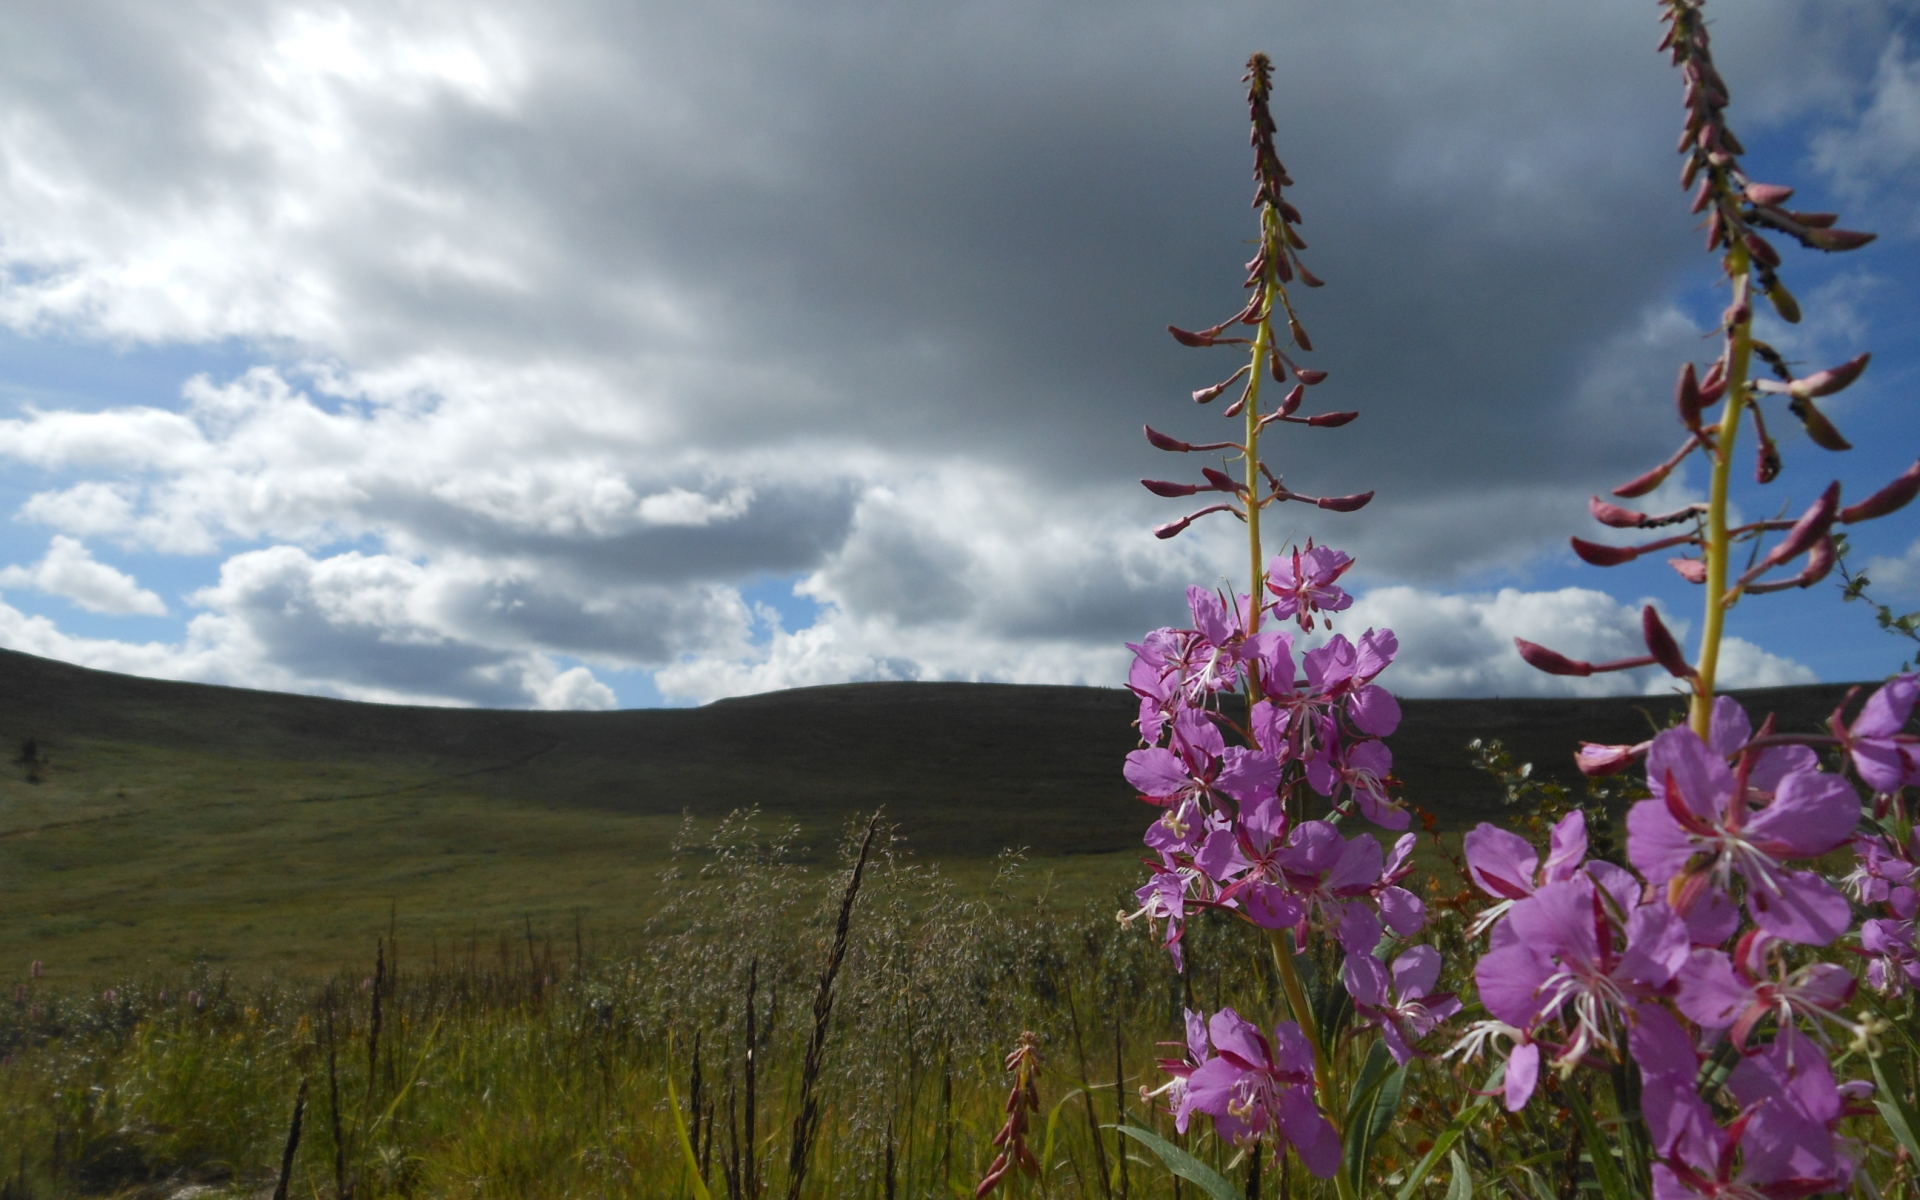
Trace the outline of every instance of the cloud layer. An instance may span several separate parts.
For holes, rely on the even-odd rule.
[[[1167,469],[1138,438],[1145,421],[1197,439],[1214,425],[1180,398],[1227,368],[1166,341],[1163,326],[1215,321],[1233,309],[1248,222],[1239,66],[1254,47],[1277,51],[1282,141],[1325,288],[1305,301],[1331,403],[1365,417],[1278,449],[1290,483],[1306,491],[1381,491],[1358,517],[1282,513],[1275,536],[1334,536],[1361,556],[1378,620],[1399,623],[1414,695],[1571,687],[1513,672],[1507,637],[1615,638],[1632,613],[1601,593],[1456,587],[1524,573],[1577,525],[1584,497],[1664,454],[1672,364],[1701,350],[1683,295],[1698,257],[1669,154],[1677,98],[1642,8],[1484,0],[1446,7],[1228,3],[1199,15],[1158,5],[969,3],[937,10],[739,0],[701,6],[488,0],[391,5],[266,0],[185,10],[100,0],[27,12],[0,49],[0,319],[18,334],[100,346],[242,346],[257,366],[182,379],[178,403],[29,406],[0,421],[0,452],[34,481],[14,516],[51,547],[0,585],[64,596],[96,613],[182,614],[177,639],[151,645],[72,635],[46,614],[0,612],[5,644],[100,665],[379,699],[604,707],[620,672],[649,672],[669,700],[867,677],[1119,682],[1126,638],[1177,616],[1181,586],[1235,569],[1235,530],[1222,526],[1158,544],[1144,530],[1172,515],[1133,481]],[[1889,30],[1887,6],[1718,3],[1720,50],[1756,141],[1821,121],[1820,169],[1855,190],[1892,186],[1859,165],[1905,146],[1913,66]],[[218,582],[168,600],[95,555],[114,547],[218,563]],[[1734,655],[1754,681],[1799,678],[1805,669],[1751,647]],[[799,628],[754,595],[788,586],[819,619]],[[1831,327],[1809,349],[1850,349],[1862,330]]]

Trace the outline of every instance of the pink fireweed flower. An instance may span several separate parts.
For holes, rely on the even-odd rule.
[[[1498,1040],[1508,1042],[1508,1049],[1502,1084],[1504,1105],[1509,1112],[1517,1112],[1525,1107],[1537,1085],[1541,1049],[1524,1031],[1498,1020],[1482,1020],[1471,1023],[1442,1057],[1467,1062],[1475,1061]]]
[[[1289,1142],[1309,1171],[1322,1178],[1331,1178],[1339,1167],[1341,1153],[1340,1138],[1314,1101],[1314,1051],[1297,1024],[1285,1021],[1275,1028],[1272,1040],[1230,1008],[1224,1008],[1212,1017],[1207,1028],[1216,1056],[1196,1069],[1186,1082],[1192,1108],[1211,1114],[1223,1139],[1243,1146],[1271,1133],[1282,1151]]]
[[[1854,869],[1842,880],[1842,884],[1855,900],[1863,904],[1886,904],[1906,916],[1912,916],[1916,905],[1916,885],[1920,882],[1920,830],[1915,830],[1905,851],[1884,836],[1862,834],[1854,838],[1856,861]]]
[[[1619,1053],[1618,1030],[1640,1001],[1663,990],[1686,960],[1690,946],[1683,920],[1664,904],[1643,905],[1626,910],[1623,923],[1613,912],[1620,898],[1583,876],[1542,886],[1532,896],[1518,902],[1495,930],[1494,947],[1477,963],[1476,978],[1485,1008],[1500,1021],[1534,1035],[1549,1023],[1558,1023],[1570,1035],[1554,1063],[1565,1073],[1597,1050]]]
[[[1402,831],[1410,825],[1410,814],[1387,794],[1385,782],[1391,773],[1392,754],[1379,740],[1367,739],[1345,746],[1336,738],[1323,747],[1320,754],[1308,760],[1306,766],[1307,780],[1315,791],[1339,803],[1342,793],[1346,794],[1368,820],[1385,828]]]
[[[1309,760],[1318,756],[1338,730],[1333,714],[1344,702],[1347,718],[1363,735],[1388,736],[1397,728],[1401,715],[1397,700],[1371,681],[1390,665],[1397,651],[1397,639],[1391,630],[1368,630],[1356,645],[1340,634],[1303,656],[1304,681],[1294,679],[1291,645],[1267,650],[1262,675],[1263,697],[1250,712],[1251,727],[1260,744],[1287,757]]]
[[[1266,588],[1276,598],[1270,608],[1279,620],[1295,619],[1302,630],[1311,631],[1314,627],[1313,613],[1345,611],[1352,604],[1352,596],[1334,584],[1353,564],[1354,560],[1344,553],[1325,546],[1316,546],[1310,541],[1304,551],[1296,549],[1289,555],[1277,555],[1268,562],[1266,573]]]
[[[1521,836],[1483,821],[1464,838],[1464,852],[1472,882],[1499,901],[1476,917],[1468,936],[1476,936],[1499,920],[1518,901],[1533,895],[1543,885],[1572,879],[1578,872],[1588,850],[1588,837],[1584,813],[1575,809],[1560,820],[1551,831],[1549,855],[1543,865],[1534,846]]]
[[[1304,906],[1305,918],[1319,928],[1330,929],[1349,953],[1370,953],[1382,936],[1384,926],[1370,901],[1372,890],[1379,884],[1385,869],[1384,853],[1377,839],[1366,833],[1345,840],[1336,826],[1324,821],[1307,821],[1296,828],[1290,845],[1274,856],[1288,890]]]
[[[1307,915],[1303,902],[1291,893],[1280,859],[1287,846],[1288,820],[1283,802],[1273,796],[1244,808],[1237,823],[1212,832],[1194,859],[1196,866],[1222,887],[1215,901],[1222,906],[1237,905],[1248,921],[1267,929],[1293,928]]]
[[[1429,944],[1411,947],[1394,961],[1391,969],[1372,955],[1347,955],[1341,976],[1360,1016],[1368,1024],[1379,1027],[1391,1054],[1402,1066],[1421,1054],[1413,1045],[1462,1008],[1462,1003],[1451,993],[1432,993],[1442,967],[1441,953]]]
[[[1184,1012],[1186,1032],[1186,1057],[1181,1059],[1158,1059],[1157,1066],[1171,1077],[1167,1083],[1150,1091],[1143,1086],[1141,1090],[1143,1099],[1163,1098],[1174,1118],[1176,1130],[1182,1134],[1188,1133],[1193,1104],[1187,1085],[1192,1074],[1212,1057],[1206,1019],[1201,1013],[1187,1008]],[[1165,1046],[1179,1043],[1160,1043]]]
[[[1787,1028],[1766,1052],[1744,1059],[1729,1076],[1728,1087],[1744,1110],[1729,1128],[1721,1129],[1687,1077],[1664,1075],[1647,1080],[1642,1102],[1656,1149],[1664,1161],[1653,1166],[1654,1200],[1794,1200],[1826,1192],[1845,1191],[1855,1168],[1834,1128],[1846,1112],[1843,1094],[1824,1055],[1796,1031]]]
[[[1841,738],[1861,779],[1877,792],[1890,793],[1920,782],[1920,738],[1902,732],[1920,695],[1920,675],[1906,674],[1894,679],[1873,693],[1851,727],[1843,726],[1836,713],[1834,732]]]
[[[1153,875],[1149,882],[1136,890],[1135,895],[1142,907],[1131,913],[1120,912],[1118,919],[1123,926],[1130,926],[1134,921],[1144,918],[1152,925],[1165,921],[1164,945],[1179,972],[1185,970],[1182,940],[1190,890],[1205,887],[1204,877],[1196,869],[1181,866],[1171,858],[1163,858],[1159,864],[1148,863]]]
[[[1189,799],[1211,800],[1217,792],[1243,804],[1252,803],[1276,790],[1282,773],[1279,764],[1263,751],[1227,746],[1217,726],[1205,711],[1183,708],[1171,722],[1172,734],[1170,747],[1151,747],[1129,753],[1122,772],[1145,801],[1163,807],[1174,807]]]
[[[1860,936],[1862,952],[1870,956],[1867,972],[1868,983],[1877,991],[1893,996],[1903,995],[1909,988],[1920,988],[1920,947],[1916,947],[1916,927],[1913,918],[1902,919],[1876,918],[1863,922]]]
[[[1859,1028],[1839,1013],[1852,998],[1858,983],[1851,972],[1835,963],[1815,962],[1790,972],[1774,950],[1775,939],[1759,929],[1742,936],[1732,956],[1715,949],[1695,949],[1677,975],[1676,1004],[1680,1011],[1705,1029],[1726,1030],[1735,1045],[1743,1048],[1759,1021],[1772,1014],[1783,1029],[1802,1017],[1811,1020],[1817,1037],[1823,1020],[1836,1024],[1855,1036]]]
[[[1778,779],[1768,778],[1770,763],[1791,763],[1785,756],[1744,755],[1739,774],[1689,728],[1679,727],[1658,734],[1648,754],[1648,781],[1655,798],[1635,804],[1628,814],[1628,854],[1635,867],[1655,887],[1666,887],[1674,907],[1684,914],[1710,890],[1726,895],[1736,872],[1746,880],[1746,906],[1758,925],[1780,939],[1823,946],[1838,937],[1850,925],[1851,911],[1845,896],[1816,873],[1786,869],[1782,859],[1817,857],[1847,842],[1859,820],[1861,807],[1857,793],[1841,778],[1810,769],[1793,770]],[[1764,795],[1756,785],[1772,792],[1770,801],[1755,811],[1752,803]]]

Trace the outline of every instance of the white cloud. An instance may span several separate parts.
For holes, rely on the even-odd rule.
[[[30,588],[67,598],[88,611],[116,615],[167,615],[167,606],[158,594],[140,587],[135,578],[93,558],[83,543],[70,537],[55,534],[43,559],[30,567],[12,565],[0,570],[0,588]]]
[[[1145,419],[1197,439],[1217,426],[1178,398],[1208,373],[1154,331],[1237,295],[1236,252],[1247,231],[1237,65],[1257,42],[1280,34],[1286,149],[1329,289],[1302,299],[1329,368],[1328,406],[1362,408],[1361,425],[1271,441],[1291,483],[1316,493],[1381,489],[1373,509],[1337,525],[1377,576],[1434,586],[1559,551],[1589,491],[1657,449],[1674,359],[1699,347],[1670,303],[1673,263],[1694,241],[1670,176],[1673,79],[1647,47],[1645,15],[1615,6],[1389,1],[1383,18],[1304,0],[1232,0],[1206,22],[1151,2],[880,10],[836,1],[806,12],[762,0],[726,5],[258,0],[179,10],[97,0],[22,14],[0,56],[0,326],[104,347],[226,345],[260,366],[186,382],[180,403],[26,410],[0,422],[0,451],[33,477],[17,516],[73,538],[225,561],[171,650],[59,640],[22,617],[18,637],[183,674],[366,697],[519,704],[599,704],[607,695],[587,666],[664,666],[659,686],[688,698],[860,676],[1118,682],[1119,639],[1175,616],[1183,583],[1239,567],[1226,524],[1162,545],[1143,531],[1174,514],[1131,481],[1167,469],[1137,439]],[[1736,8],[1717,33],[1774,118],[1830,102],[1849,47],[1872,39],[1877,13],[1792,4]],[[757,627],[740,589],[793,576],[824,613],[811,630]],[[1509,687],[1495,649],[1471,639],[1421,666],[1438,686]],[[1301,511],[1275,515],[1275,535],[1329,533],[1335,522]]]

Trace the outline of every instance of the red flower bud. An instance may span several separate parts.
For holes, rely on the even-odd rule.
[[[1751,183],[1744,189],[1747,199],[1757,205],[1765,205],[1776,206],[1784,203],[1792,197],[1794,189],[1788,186],[1760,183]]]
[[[1644,527],[1649,520],[1648,514],[1631,510],[1602,501],[1598,496],[1590,497],[1590,510],[1595,519],[1605,525],[1616,528],[1635,528]]]
[[[1634,498],[1651,492],[1663,482],[1671,472],[1676,464],[1669,462],[1661,465],[1619,487],[1614,489],[1612,494],[1622,498]]]
[[[1248,373],[1250,367],[1244,365],[1221,383],[1192,392],[1193,401],[1199,404],[1206,404],[1217,398],[1221,394]]]
[[[1703,400],[1693,364],[1689,362],[1683,365],[1676,387],[1676,403],[1683,423],[1690,431],[1699,432]]]
[[[1314,386],[1325,380],[1328,376],[1328,372],[1323,370],[1307,369],[1297,369],[1296,374],[1300,382],[1308,386]]]
[[[1837,223],[1838,213],[1814,212],[1804,212],[1787,210],[1786,215],[1795,222],[1809,229],[1828,229]]]
[[[1334,497],[1323,497],[1315,501],[1318,507],[1326,510],[1338,512],[1349,512],[1356,511],[1366,506],[1376,493],[1370,491],[1365,493]]]
[[[1822,229],[1816,228],[1809,231],[1800,238],[1806,244],[1813,248],[1829,252],[1841,252],[1859,248],[1875,240],[1877,234],[1836,229]]]
[[[1532,642],[1516,637],[1514,642],[1519,655],[1530,665],[1546,673],[1567,676],[1590,676],[1594,669],[1592,664],[1572,659]]]
[[[1628,768],[1645,756],[1650,746],[1650,741],[1634,745],[1611,745],[1583,742],[1575,756],[1577,766],[1584,776],[1595,778],[1613,775]]]
[[[1821,397],[1839,392],[1854,383],[1864,371],[1871,359],[1871,353],[1864,353],[1838,366],[1817,372],[1812,375],[1793,380],[1786,389],[1794,396],[1801,398]]]
[[[1806,588],[1822,580],[1830,573],[1837,561],[1837,549],[1831,536],[1822,538],[1808,554],[1806,565],[1800,573],[1791,579],[1751,585],[1745,589],[1749,594],[1762,594],[1796,588]]]
[[[1764,238],[1757,234],[1749,233],[1744,237],[1744,243],[1753,259],[1770,268],[1781,266],[1781,259],[1776,249]]]
[[[1296,317],[1290,315],[1288,323],[1290,332],[1294,342],[1301,350],[1310,352],[1313,348],[1311,341],[1303,327]]]
[[[1156,495],[1168,498],[1175,498],[1194,495],[1200,490],[1199,485],[1157,480],[1141,479],[1143,486]]]
[[[1682,650],[1651,604],[1643,608],[1642,620],[1644,640],[1655,661],[1672,675],[1678,678],[1691,678],[1697,675],[1696,669],[1688,663]]]
[[[1918,460],[1900,476],[1865,500],[1840,510],[1839,521],[1849,524],[1885,516],[1905,506],[1920,492],[1920,460]]]
[[[1202,473],[1207,479],[1211,485],[1211,490],[1221,491],[1238,494],[1244,490],[1243,486],[1230,476],[1214,468],[1202,468]]]
[[[1638,557],[1641,551],[1631,547],[1619,547],[1594,543],[1576,537],[1570,539],[1572,547],[1577,555],[1589,564],[1604,567],[1609,567],[1626,563]]]
[[[1347,411],[1321,414],[1309,418],[1307,423],[1313,427],[1339,427],[1351,422],[1360,415],[1357,411]]]
[[[1309,288],[1316,288],[1324,286],[1324,281],[1314,275],[1302,264],[1296,260],[1296,266],[1302,283]]]
[[[1696,585],[1705,583],[1707,576],[1706,564],[1700,559],[1681,557],[1667,559],[1670,566],[1685,580]]]
[[[1176,439],[1155,430],[1150,426],[1145,426],[1145,432],[1150,444],[1162,450],[1173,452],[1187,452],[1193,449],[1190,443]]]
[[[1789,411],[1801,420],[1810,438],[1816,445],[1831,451],[1843,451],[1851,449],[1851,445],[1824,414],[1808,399],[1797,396],[1789,402]]]
[[[1764,556],[1749,575],[1756,575],[1760,571],[1789,561],[1809,549],[1813,544],[1826,535],[1837,515],[1841,485],[1836,481],[1830,485],[1776,546]]]
[[[1285,417],[1290,416],[1299,406],[1305,396],[1305,384],[1296,384],[1283,400],[1278,410],[1278,415]]]

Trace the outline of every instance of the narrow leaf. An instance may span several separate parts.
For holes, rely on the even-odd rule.
[[[1449,1151],[1449,1160],[1452,1167],[1452,1177],[1449,1187],[1447,1200],[1472,1200],[1474,1188],[1470,1167],[1464,1156],[1457,1150]]]
[[[1467,1128],[1479,1119],[1481,1114],[1490,1104],[1504,1074],[1504,1063],[1488,1081],[1484,1094],[1460,1112],[1435,1140],[1433,1145],[1422,1159],[1415,1165],[1394,1200],[1412,1200],[1440,1160],[1448,1154]]]
[[[1585,1100],[1576,1087],[1569,1085],[1561,1088],[1561,1092],[1581,1129],[1595,1176],[1604,1200],[1633,1200],[1626,1181],[1612,1155],[1610,1144],[1606,1140]]]
[[[1875,1104],[1895,1137],[1908,1152],[1916,1158],[1920,1158],[1920,1137],[1915,1136],[1920,1130],[1920,1119],[1909,1109],[1900,1093],[1889,1086],[1878,1058],[1873,1058],[1872,1066],[1879,1094]]]
[[[1243,1200],[1243,1194],[1226,1178],[1197,1158],[1148,1130],[1128,1125],[1107,1125],[1107,1129],[1115,1129],[1141,1143],[1156,1154],[1171,1173],[1194,1184],[1215,1200]]]

